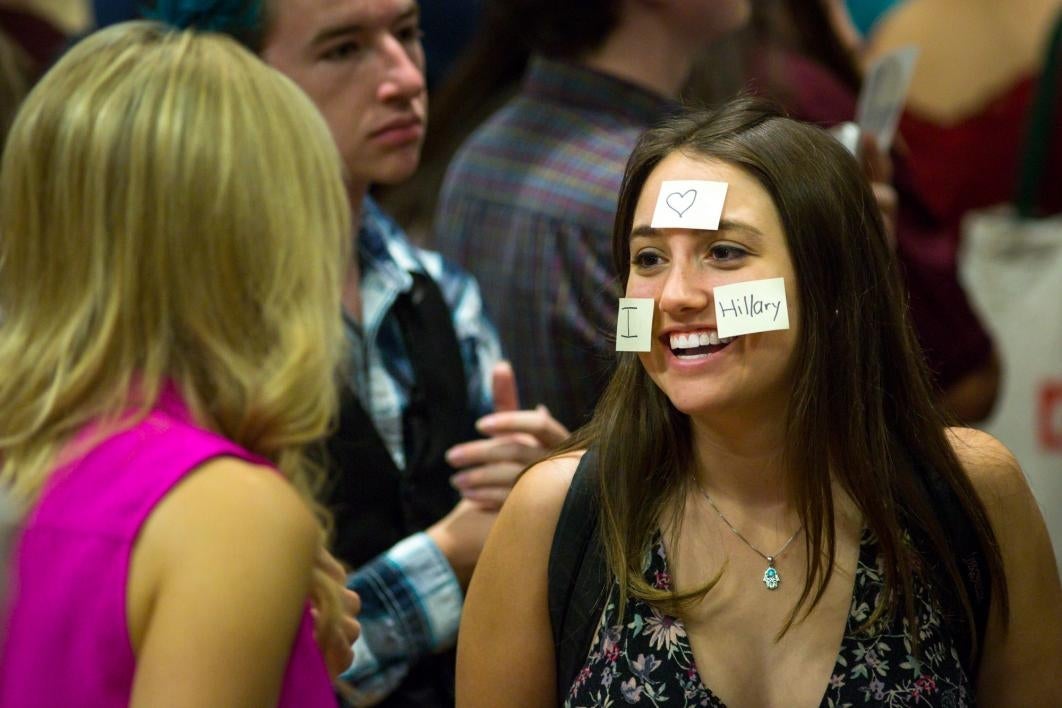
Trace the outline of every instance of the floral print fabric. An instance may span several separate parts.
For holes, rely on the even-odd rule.
[[[907,621],[901,617],[862,632],[858,631],[873,611],[883,590],[884,570],[879,566],[876,538],[867,530],[861,541],[852,603],[843,639],[831,676],[822,678],[826,684],[821,706],[831,708],[868,705],[964,707],[974,705],[974,695],[953,640],[944,628],[942,612],[925,588],[918,592],[920,659],[915,658]],[[586,663],[573,682],[565,706],[574,708],[630,705],[721,708],[725,705],[701,680],[683,623],[642,601],[629,599],[622,625],[617,625],[617,588],[612,588]],[[658,588],[669,588],[671,582],[662,540],[658,535],[648,556],[646,578]]]

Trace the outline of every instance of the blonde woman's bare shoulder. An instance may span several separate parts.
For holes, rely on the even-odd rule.
[[[319,540],[319,528],[315,518],[292,484],[275,470],[231,457],[218,457],[205,462],[192,471],[162,499],[146,522],[137,544],[137,555],[186,563],[189,558],[203,558],[240,548],[240,557],[268,563],[312,560]],[[248,539],[268,539],[268,543],[248,543]]]
[[[298,505],[304,508],[304,503],[292,483],[274,468],[257,464],[236,457],[222,456],[206,461],[190,474],[182,485],[199,485],[205,488],[200,493],[219,494],[228,497],[228,501],[245,506],[257,503],[266,506]]]
[[[321,536],[312,513],[286,479],[271,469],[224,456],[204,463],[188,474],[161,502],[148,519],[133,552],[128,583],[127,606],[131,641],[138,660],[130,706],[159,705],[159,696],[166,695],[166,705],[275,705],[280,689],[280,679],[304,613]],[[173,682],[175,665],[188,680]]]

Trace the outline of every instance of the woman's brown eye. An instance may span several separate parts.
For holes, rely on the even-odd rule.
[[[711,255],[715,260],[726,261],[735,260],[747,255],[746,251],[740,247],[729,245],[715,245],[710,250]]]

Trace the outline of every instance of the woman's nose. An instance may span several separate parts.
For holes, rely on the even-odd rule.
[[[660,295],[659,306],[661,310],[673,314],[692,311],[698,311],[704,309],[710,303],[710,288],[706,278],[694,265],[683,266],[675,265],[668,272]]]

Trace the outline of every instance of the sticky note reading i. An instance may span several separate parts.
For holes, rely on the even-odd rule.
[[[651,228],[679,228],[713,230],[718,230],[722,210],[728,186],[725,182],[701,180],[673,180],[662,182],[651,224]]]
[[[616,351],[637,352],[647,352],[651,350],[652,338],[652,325],[655,302],[653,298],[620,298],[617,321],[616,342]]]
[[[784,278],[778,278],[741,282],[714,288],[714,292],[717,332],[719,337],[729,337],[753,333],[789,329],[787,301],[784,284]]]

